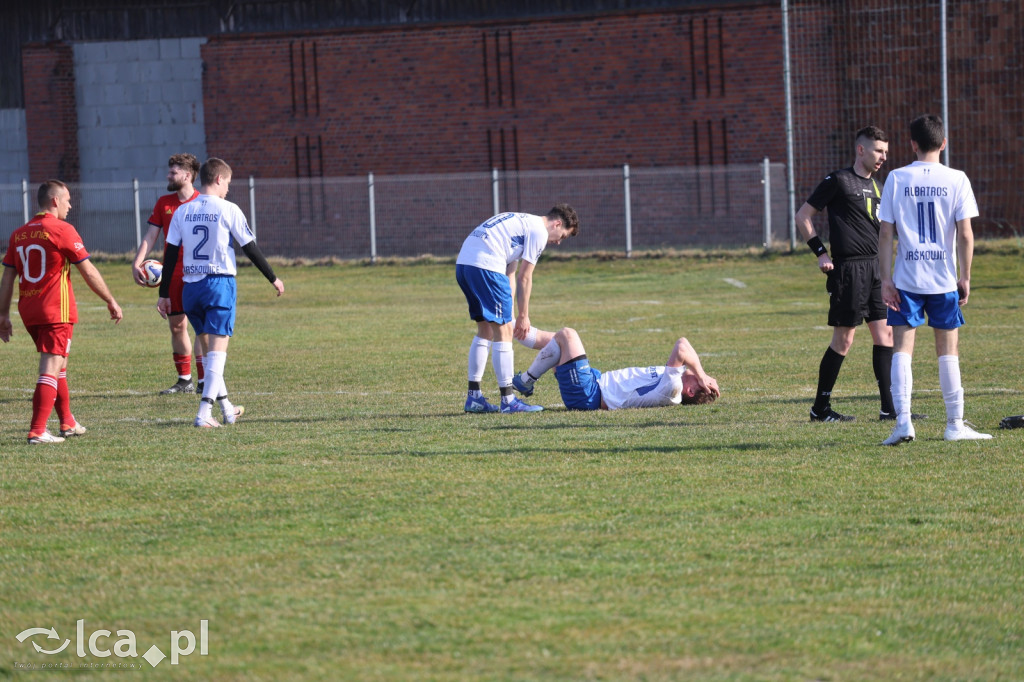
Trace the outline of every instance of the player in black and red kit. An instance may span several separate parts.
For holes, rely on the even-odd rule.
[[[818,186],[796,214],[796,224],[812,251],[818,256],[818,268],[827,275],[826,288],[830,297],[828,324],[833,327],[833,337],[820,363],[816,397],[810,412],[811,421],[831,422],[854,421],[855,417],[837,413],[831,407],[831,394],[844,359],[852,345],[856,327],[866,320],[873,339],[873,369],[878,384],[881,403],[879,418],[886,420],[896,418],[890,391],[893,336],[886,322],[887,310],[881,295],[881,282],[878,270],[878,206],[881,195],[881,186],[874,177],[886,160],[888,152],[888,136],[877,127],[867,126],[855,134],[855,160],[852,166],[829,174]],[[813,227],[812,218],[825,209],[828,216],[831,257]]]

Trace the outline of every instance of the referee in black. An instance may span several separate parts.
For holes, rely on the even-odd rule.
[[[816,397],[810,412],[810,421],[829,422],[853,421],[855,417],[836,412],[831,405],[831,395],[844,359],[852,345],[856,327],[866,320],[873,339],[873,368],[878,385],[881,404],[879,418],[892,421],[896,417],[890,390],[893,335],[886,322],[887,311],[881,295],[881,284],[878,269],[878,205],[881,195],[881,186],[874,177],[886,160],[888,152],[888,136],[874,125],[857,130],[855,137],[855,161],[851,167],[836,171],[825,177],[796,214],[796,224],[818,261],[819,270],[827,275],[826,288],[830,297],[828,323],[833,329],[832,339],[820,362]],[[813,227],[812,218],[825,209],[828,217],[831,257]]]

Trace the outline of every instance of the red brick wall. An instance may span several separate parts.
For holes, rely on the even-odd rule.
[[[206,68],[204,104],[209,154],[229,158],[237,173],[267,177],[481,171],[493,168],[517,169],[679,165],[759,161],[766,155],[783,159],[780,16],[775,5],[739,10],[661,13],[484,25],[385,29],[297,35],[225,36],[211,39],[202,49]]]
[[[801,204],[826,173],[852,163],[852,134],[860,127],[874,123],[889,132],[891,155],[881,174],[914,160],[908,129],[909,121],[923,113],[941,114],[940,12],[935,2],[923,7],[883,0],[824,0],[798,4],[791,21],[793,51],[797,205]],[[973,223],[979,236],[1012,236],[1024,223],[1024,195],[1017,187],[1021,166],[1020,148],[1024,139],[1019,126],[1024,110],[1024,42],[1021,37],[1023,15],[1020,0],[950,0],[948,21],[950,166],[966,171],[978,198],[981,217]]]
[[[785,161],[781,20],[777,2],[761,5],[468,25],[422,26],[310,33],[212,37],[204,47],[204,104],[208,153],[228,159],[238,175],[278,178],[486,171],[493,167],[510,170],[675,166]],[[791,45],[793,49],[796,198],[799,206],[823,175],[852,161],[851,133],[869,122],[891,133],[889,169],[911,161],[905,123],[920,112],[939,112],[937,10],[878,0],[817,0],[793,4]],[[1021,11],[1018,0],[953,0],[950,4],[951,165],[968,172],[980,200],[982,234],[1000,234],[1023,223],[1024,194],[1015,187],[1020,173],[1020,122],[1024,107],[1024,41],[1020,41]],[[55,175],[74,182],[79,176],[71,46],[53,42],[23,49],[31,174],[34,179]]]
[[[80,173],[77,135],[78,125],[76,110],[74,71],[72,45],[63,43],[28,45],[23,50],[23,69],[30,176],[35,179],[57,178],[69,182],[78,182]]]

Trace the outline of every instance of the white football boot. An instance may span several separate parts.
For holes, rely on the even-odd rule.
[[[979,433],[962,421],[959,427],[954,423],[948,423],[944,433],[944,440],[949,441],[974,440],[986,440],[994,437],[990,434]]]
[[[890,436],[881,443],[887,446],[896,446],[902,443],[913,441],[915,438],[915,430],[912,422],[908,421],[906,425],[900,426],[898,423],[894,428]]]

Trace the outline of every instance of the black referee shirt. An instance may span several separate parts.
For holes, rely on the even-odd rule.
[[[881,189],[875,179],[859,177],[851,167],[833,172],[820,183],[806,202],[820,212],[827,210],[831,251],[831,258],[836,261],[854,258],[877,257],[879,228],[878,211]]]

